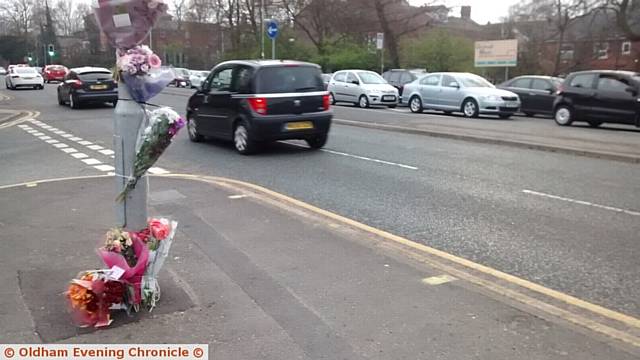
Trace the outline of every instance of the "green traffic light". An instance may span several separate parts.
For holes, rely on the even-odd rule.
[[[51,56],[51,57],[55,55],[55,52],[53,51],[48,51],[49,56]]]

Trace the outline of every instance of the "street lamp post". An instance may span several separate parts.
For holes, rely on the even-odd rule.
[[[264,33],[265,29],[264,28],[264,0],[261,0],[260,11],[260,23],[261,31],[260,29],[261,43],[261,59],[264,59],[265,55]]]
[[[138,132],[144,120],[143,110],[132,98],[125,84],[121,82],[118,87],[118,100],[114,113],[114,134],[113,141],[115,153],[116,192],[121,193],[129,177],[131,177],[135,158],[135,150]],[[121,227],[136,231],[145,227],[147,220],[147,203],[148,179],[146,175],[139,179],[134,189],[131,190],[123,201],[115,203],[116,221]]]

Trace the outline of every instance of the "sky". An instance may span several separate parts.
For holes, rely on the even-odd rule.
[[[452,9],[452,16],[460,17],[460,6],[467,5],[471,6],[471,18],[479,24],[485,24],[488,22],[495,23],[500,21],[502,17],[507,16],[509,7],[514,4],[519,2],[519,0],[442,0],[438,1],[428,0],[408,0],[413,5],[421,5],[425,3],[434,4],[442,4]]]

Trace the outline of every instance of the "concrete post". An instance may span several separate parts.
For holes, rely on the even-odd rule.
[[[139,104],[131,100],[131,97],[125,84],[120,82],[118,88],[119,99],[126,99],[118,101],[114,113],[114,135],[113,139],[115,154],[116,194],[121,192],[127,180],[126,176],[131,176],[132,169],[135,158],[135,148],[139,129],[144,119],[144,114]],[[124,201],[115,203],[116,220],[118,225],[129,230],[137,231],[146,227],[147,217],[147,204],[148,182],[147,176],[143,176],[137,183],[136,187],[128,194]]]

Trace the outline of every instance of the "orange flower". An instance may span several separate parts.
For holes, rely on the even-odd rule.
[[[70,300],[71,305],[74,309],[78,309],[83,310],[88,312],[92,312],[96,310],[96,303],[95,305],[96,298],[94,293],[90,290],[80,285],[76,284],[71,284],[68,289],[67,295]],[[84,279],[88,276],[84,276],[83,275],[83,280],[90,280],[91,276],[87,277],[90,279]]]

